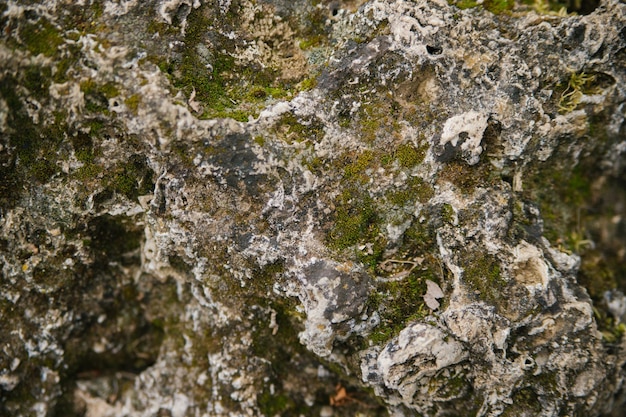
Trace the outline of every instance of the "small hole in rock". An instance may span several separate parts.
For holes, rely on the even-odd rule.
[[[567,13],[577,13],[581,15],[587,15],[593,12],[600,4],[600,0],[569,0],[566,2],[567,6]]]
[[[441,54],[443,50],[441,47],[426,45],[426,49],[429,54],[433,55],[437,55]]]

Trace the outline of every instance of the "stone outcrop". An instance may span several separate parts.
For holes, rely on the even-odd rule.
[[[355,415],[598,416],[621,412],[625,372],[626,248],[626,4],[616,0],[567,4],[502,1],[259,1],[139,0],[66,2],[56,1],[0,3],[0,260],[0,414],[16,416],[116,416]]]

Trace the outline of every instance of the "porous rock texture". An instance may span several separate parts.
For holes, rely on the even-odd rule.
[[[578,2],[567,11],[549,3],[410,1],[223,0],[17,1],[0,2],[0,342],[0,414],[14,416],[232,416],[273,415],[372,416],[579,416],[620,415],[625,374],[626,262],[626,4],[620,1]]]

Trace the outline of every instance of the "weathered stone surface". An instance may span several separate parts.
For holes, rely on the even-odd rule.
[[[621,415],[625,359],[626,217],[626,5],[616,0],[570,4],[570,15],[547,3],[411,1],[220,1],[179,0],[75,2],[58,1],[0,3],[0,257],[3,261],[0,294],[0,413],[15,416],[447,415],[579,416]]]

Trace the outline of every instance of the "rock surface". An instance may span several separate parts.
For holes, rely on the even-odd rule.
[[[0,3],[0,260],[0,414],[15,416],[227,416],[250,415],[596,416],[620,413],[624,387],[626,296],[626,4],[617,0],[571,3],[569,13],[553,4],[500,1],[290,1],[184,0],[54,1]]]

